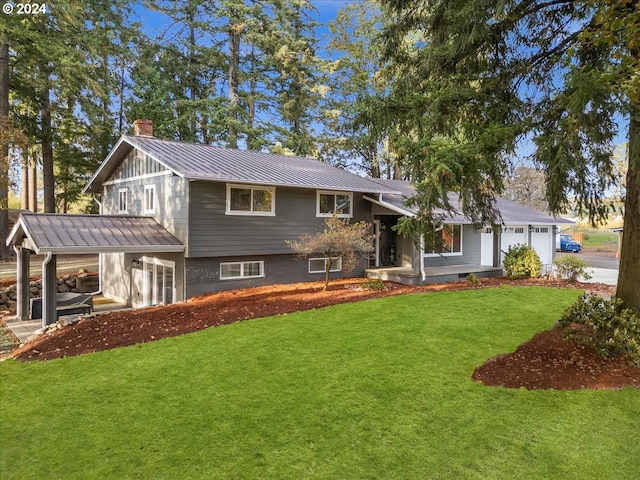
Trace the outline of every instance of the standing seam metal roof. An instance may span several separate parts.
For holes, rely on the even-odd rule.
[[[181,252],[186,247],[151,217],[96,215],[48,214],[22,213],[9,236],[7,244],[18,244],[27,237],[36,253],[94,253],[117,252],[137,253],[152,252]]]
[[[220,181],[273,186],[286,186],[329,190],[380,193],[393,193],[383,185],[312,158],[295,156],[289,156],[220,147],[202,144],[162,140],[152,137],[125,135],[112,151],[91,180],[85,191],[95,191],[105,181],[124,151],[123,144],[127,144],[146,153],[178,175],[190,180]]]
[[[571,224],[575,222],[562,218],[554,217],[538,210],[498,197],[496,200],[496,206],[502,217],[504,225],[525,224],[537,225],[560,224]],[[410,198],[415,195],[415,189],[409,182],[397,180],[392,180],[376,179],[375,181],[387,186],[392,189],[399,191],[402,194],[383,194],[382,199],[382,204],[387,203],[395,209],[401,211],[410,216],[415,216],[418,212],[417,207],[407,207],[404,202],[406,198]],[[448,198],[451,205],[456,213],[447,220],[453,223],[464,223],[468,224],[472,223],[471,219],[462,213],[462,206],[458,195],[450,191]]]

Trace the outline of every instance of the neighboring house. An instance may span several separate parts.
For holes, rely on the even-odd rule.
[[[554,254],[554,225],[568,222],[504,200],[497,201],[505,223],[500,235],[489,228],[477,228],[461,214],[450,219],[451,228],[442,231],[443,247],[419,249],[412,241],[396,234],[392,228],[402,215],[415,215],[416,211],[406,207],[403,200],[415,192],[407,182],[367,179],[313,159],[154,139],[150,122],[136,121],[136,135],[125,135],[119,140],[86,186],[85,192],[101,195],[101,215],[24,214],[13,228],[9,240],[18,254],[18,317],[26,318],[28,307],[28,270],[31,252],[47,255],[43,267],[43,324],[56,320],[55,257],[62,253],[101,253],[101,289],[105,296],[134,307],[177,302],[205,293],[254,286],[322,279],[327,259],[320,255],[302,259],[285,243],[306,233],[321,230],[327,217],[337,214],[340,218],[371,222],[378,235],[375,255],[350,275],[384,278],[410,284],[464,278],[467,274],[490,275],[502,274],[501,255],[511,244],[524,243],[535,247],[545,264],[550,264]],[[344,276],[338,261],[334,277]]]

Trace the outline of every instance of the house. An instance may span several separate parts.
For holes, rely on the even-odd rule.
[[[18,255],[18,316],[25,319],[28,312],[28,273],[31,252],[46,255],[43,265],[43,324],[56,321],[55,258],[60,253],[100,253],[102,294],[133,307],[172,303],[210,292],[254,286],[322,279],[327,259],[321,255],[301,259],[285,242],[322,228],[327,217],[334,216],[373,223],[380,235],[376,242],[376,255],[352,275],[363,276],[366,267],[369,276],[414,284],[470,273],[501,274],[499,252],[511,243],[530,243],[548,257],[544,262],[550,263],[553,253],[552,232],[557,219],[510,203],[499,203],[506,225],[501,234],[477,228],[462,215],[451,219],[451,235],[439,251],[416,248],[411,240],[399,237],[392,228],[401,216],[416,214],[405,206],[403,197],[413,195],[409,183],[364,178],[310,158],[277,155],[165,140],[154,138],[150,121],[136,121],[134,135],[123,135],[87,184],[85,192],[100,195],[101,215],[22,214],[8,238]],[[337,261],[334,277],[344,276]]]
[[[448,227],[440,230],[441,244],[431,248],[423,243],[417,247],[412,240],[397,235],[393,227],[402,216],[415,216],[418,212],[416,207],[406,207],[405,200],[415,195],[415,190],[409,182],[394,180],[375,180],[381,184],[400,193],[386,192],[377,195],[367,194],[366,198],[371,202],[375,229],[380,233],[377,247],[376,268],[366,269],[368,277],[415,285],[464,279],[470,272],[479,277],[501,275],[504,256],[510,246],[521,244],[530,246],[536,250],[546,271],[550,269],[555,255],[555,232],[558,225],[574,223],[568,220],[554,217],[534,209],[498,197],[496,206],[501,215],[503,223],[498,233],[489,226],[479,227],[473,224],[471,219],[460,213],[448,217],[445,223]],[[461,212],[462,208],[458,196],[450,192],[449,201],[455,212]]]

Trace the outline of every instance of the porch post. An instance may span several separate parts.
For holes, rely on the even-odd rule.
[[[501,249],[500,240],[501,236],[495,227],[492,228],[493,236],[493,262],[492,267],[500,267],[500,253]]]
[[[49,252],[43,262],[42,269],[42,320],[43,328],[57,321],[57,311],[56,313],[57,303],[56,295],[57,293],[57,281],[56,276],[57,256]]]
[[[13,247],[16,252],[17,264],[16,280],[17,278],[17,287],[16,291],[17,295],[16,316],[17,320],[27,320],[29,315],[29,302],[30,286],[29,282],[30,266],[30,250],[23,247]]]

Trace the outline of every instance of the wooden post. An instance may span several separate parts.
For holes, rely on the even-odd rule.
[[[30,250],[22,247],[16,248],[17,260],[17,295],[16,316],[18,320],[27,320],[29,315],[29,307],[30,285],[29,281],[30,273]]]
[[[57,293],[57,285],[56,272],[57,256],[53,254],[49,253],[43,262],[42,269],[42,322],[43,328],[56,322],[57,320],[57,301],[56,297]]]

